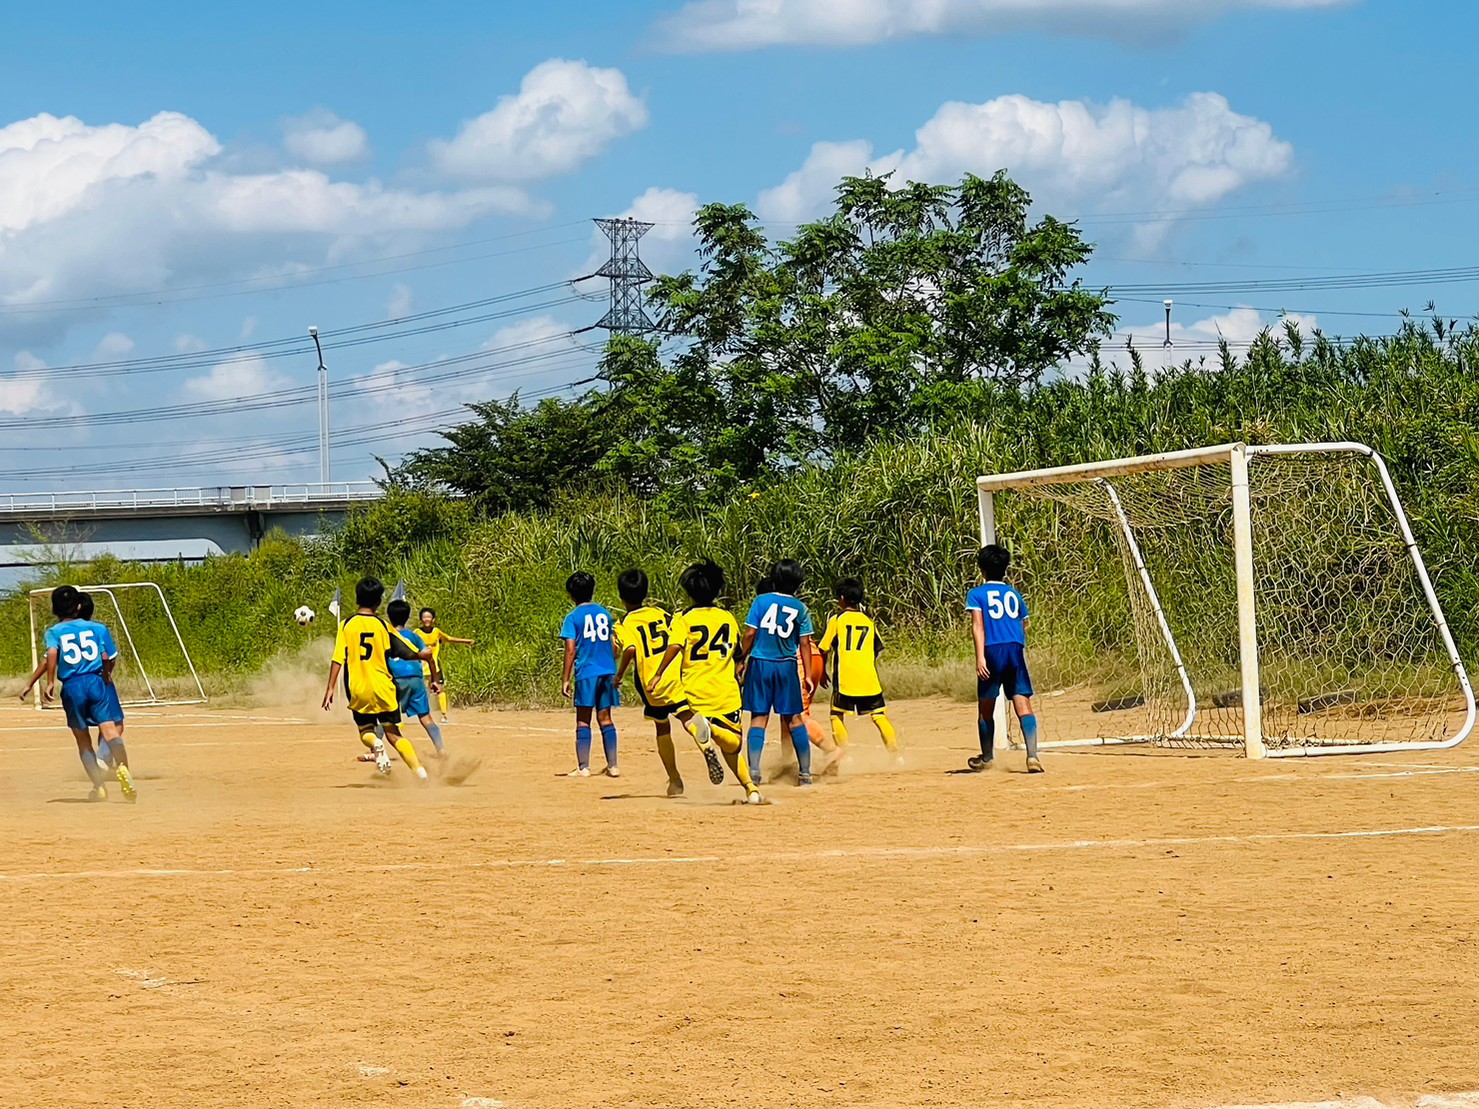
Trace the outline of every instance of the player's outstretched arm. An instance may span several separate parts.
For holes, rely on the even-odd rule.
[[[444,634],[444,641],[451,644],[472,646],[476,644],[474,638],[460,638]]]
[[[799,647],[803,669],[805,675],[804,684],[809,695],[814,694],[817,688],[817,684],[812,678],[812,660],[815,653],[815,647],[812,635],[803,635],[800,640]]]
[[[330,666],[327,685],[321,706],[325,711],[329,710],[333,702],[337,682],[343,665],[335,659]]]
[[[40,661],[29,677],[24,689],[19,693],[19,700],[25,701],[36,684],[46,672],[49,657],[53,654],[53,650],[48,650],[47,656]]]
[[[574,639],[564,639],[564,655],[562,675],[562,695],[567,699],[571,699],[573,695],[571,678],[576,652],[576,644]]]

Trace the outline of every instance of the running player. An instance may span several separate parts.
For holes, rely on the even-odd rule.
[[[574,607],[564,620],[560,634],[564,644],[562,694],[575,705],[577,767],[566,777],[590,777],[589,763],[592,744],[591,721],[593,712],[601,729],[606,765],[605,774],[614,778],[620,776],[617,756],[618,736],[610,710],[621,703],[615,683],[616,660],[611,613],[603,606],[593,603],[595,580],[589,573],[576,572],[566,582],[567,593]]]
[[[110,672],[105,688],[105,718],[116,723],[120,741],[122,739],[125,725],[125,717],[115,682]],[[112,753],[110,745],[99,730],[96,746],[97,756],[100,762],[116,773],[119,763]],[[79,592],[81,620],[92,621],[95,610],[95,603],[89,593]]]
[[[440,669],[440,651],[443,644],[474,645],[475,640],[470,638],[460,638],[449,635],[436,626],[436,612],[428,607],[421,610],[419,614],[420,627],[418,634],[424,643],[432,652],[432,658],[424,670],[424,677],[431,679],[432,672],[430,663],[435,663]],[[436,693],[440,711],[440,723],[448,724],[448,698],[445,687],[445,672],[441,670],[442,676],[442,688]]]
[[[801,723],[804,727],[813,747],[821,749],[821,763],[814,768],[817,774],[835,773],[840,765],[842,752],[834,739],[818,727],[811,713],[816,685],[821,675],[822,661],[820,653],[814,653],[809,664],[798,653],[795,661],[802,695]],[[774,588],[770,575],[765,575],[756,585],[757,596],[773,592]],[[795,748],[795,743],[788,718],[781,717],[780,724],[783,739]],[[758,781],[760,776],[757,764],[754,772]]]
[[[717,598],[724,592],[724,571],[711,561],[688,567],[679,582],[693,602],[693,607],[671,618],[670,644],[651,681],[659,688],[666,680],[668,671],[681,665],[682,686],[692,709],[709,723],[713,742],[744,789],[747,803],[759,804],[763,801],[753,779],[742,741],[741,724],[742,698],[736,671],[740,633],[734,615],[714,605]]]
[[[685,787],[677,766],[670,717],[677,717],[704,754],[712,784],[722,784],[725,770],[711,741],[708,721],[691,708],[682,683],[680,668],[668,667],[661,683],[653,681],[670,645],[671,617],[664,609],[647,603],[650,585],[646,572],[634,568],[618,576],[618,593],[628,613],[616,627],[616,642],[620,661],[614,682],[618,689],[629,665],[634,668],[634,685],[644,706],[644,716],[654,722],[659,756],[668,775],[667,796],[682,796]]]
[[[419,659],[388,658],[388,665],[395,684],[398,706],[403,717],[417,718],[433,743],[438,759],[445,756],[444,742],[439,727],[432,717],[428,689],[433,693],[441,690],[441,677],[435,651],[424,665]],[[410,614],[410,604],[403,600],[392,600],[387,607],[387,615],[393,631],[419,653],[429,646],[418,632],[407,628]],[[423,673],[423,665],[430,668],[430,685]]]
[[[56,621],[45,633],[45,656],[20,695],[23,701],[44,673],[46,681],[42,694],[43,700],[52,701],[57,680],[61,681],[61,701],[68,727],[72,731],[83,766],[93,786],[88,798],[95,801],[106,800],[105,776],[93,744],[90,728],[97,726],[117,766],[115,774],[125,800],[137,799],[121,732],[109,703],[108,688],[118,652],[107,626],[81,618],[82,598],[74,586],[65,585],[52,590],[51,605]]]
[[[1010,552],[996,544],[981,547],[977,561],[985,582],[968,592],[967,607],[971,617],[978,679],[978,735],[981,754],[968,759],[968,770],[980,772],[990,768],[994,754],[996,698],[1003,688],[1012,701],[1020,723],[1027,751],[1027,768],[1030,774],[1044,772],[1038,757],[1037,722],[1032,703],[1033,688],[1025,657],[1025,627],[1028,617],[1028,607],[1018,591],[1003,580],[1010,563]]]
[[[383,741],[375,734],[377,723],[416,778],[426,781],[428,774],[421,765],[410,740],[401,734],[396,688],[388,664],[390,658],[431,660],[431,650],[424,648],[418,652],[387,626],[377,613],[385,588],[377,578],[365,577],[356,584],[357,611],[339,625],[322,706],[326,712],[333,703],[336,685],[342,672],[346,698],[362,744],[376,756],[376,769],[385,776],[391,772],[391,763]]]
[[[896,732],[888,718],[876,660],[884,648],[874,623],[861,609],[864,593],[862,583],[849,577],[837,583],[836,591],[838,611],[830,620],[819,646],[820,653],[830,657],[830,679],[833,690],[831,705],[831,731],[839,748],[845,747],[848,737],[844,723],[845,713],[867,715],[877,728],[888,751],[897,755],[898,749]],[[821,682],[826,685],[829,679],[825,673]]]
[[[810,676],[814,629],[808,609],[795,595],[804,580],[801,567],[795,560],[784,560],[776,564],[770,576],[774,591],[757,596],[748,613],[741,646],[745,661],[743,708],[751,714],[747,742],[750,768],[759,771],[770,714],[778,713],[789,727],[798,762],[798,785],[811,785],[811,737],[801,715],[804,709],[803,687],[813,684]],[[797,667],[798,654],[802,663],[800,674]]]

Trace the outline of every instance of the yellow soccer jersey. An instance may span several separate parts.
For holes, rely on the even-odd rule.
[[[634,651],[636,676],[646,702],[654,706],[678,705],[686,700],[680,665],[670,665],[657,688],[652,687],[652,680],[670,644],[670,615],[657,606],[645,606],[631,611],[616,626],[617,647],[623,654],[629,650]]]
[[[364,714],[376,714],[396,711],[398,706],[397,694],[387,661],[390,656],[414,660],[418,654],[405,640],[394,634],[380,617],[356,612],[339,626],[332,660],[342,664],[345,689],[350,710]]]
[[[673,642],[683,644],[682,683],[692,708],[701,715],[726,715],[741,709],[741,695],[735,671],[735,654],[740,642],[738,623],[730,612],[714,607],[694,608],[671,620]]]
[[[882,693],[875,657],[882,648],[875,625],[868,616],[857,610],[848,610],[832,616],[819,646],[822,653],[832,653],[831,678],[835,693],[852,697],[870,697]]]

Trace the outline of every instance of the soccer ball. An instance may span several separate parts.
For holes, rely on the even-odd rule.
[[[314,611],[306,606],[301,606],[293,613],[293,617],[298,624],[305,627],[313,623],[315,616]]]

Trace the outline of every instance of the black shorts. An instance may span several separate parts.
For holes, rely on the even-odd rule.
[[[371,727],[377,723],[384,725],[400,725],[402,716],[398,710],[378,713],[362,713],[351,710],[351,714],[356,725],[362,728]]]
[[[853,712],[863,716],[885,709],[885,698],[881,692],[873,695],[857,697],[839,693],[834,693],[831,700],[833,712]]]
[[[639,678],[633,683],[644,706],[644,718],[655,721],[666,721],[672,714],[689,709],[689,702],[685,700],[674,704],[654,705],[648,699],[647,692]]]

